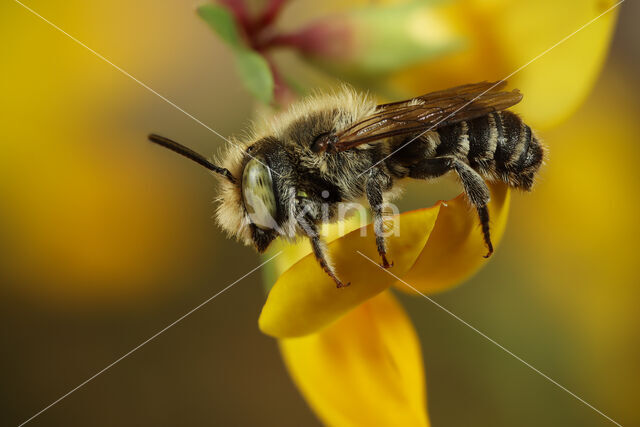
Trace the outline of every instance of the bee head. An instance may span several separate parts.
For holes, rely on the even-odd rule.
[[[256,121],[241,138],[230,137],[227,149],[215,164],[202,156],[175,142],[157,135],[150,135],[150,140],[174,151],[196,162],[214,172],[220,183],[215,217],[218,224],[228,235],[249,246],[253,246],[260,252],[264,251],[276,237],[281,236],[293,241],[299,229],[296,220],[297,187],[299,178],[295,169],[299,163],[300,155],[312,153],[323,155],[332,148],[331,131],[340,130],[373,113],[376,107],[375,100],[346,86],[332,94],[317,94],[291,105],[289,109],[273,116],[269,114]],[[304,147],[310,153],[300,152],[300,147]],[[313,158],[310,167],[318,166]]]
[[[216,216],[217,223],[231,236],[249,246],[253,246],[260,252],[264,252],[275,238],[281,235],[292,237],[289,219],[293,201],[284,190],[281,167],[283,164],[282,153],[278,153],[279,141],[272,137],[255,138],[251,142],[235,144],[224,155],[224,165],[239,179],[235,182],[220,180],[220,191]]]
[[[241,145],[235,145],[236,150],[232,150],[228,153],[226,162],[231,169],[218,166],[208,160],[203,156],[188,148],[168,138],[151,133],[149,140],[194,161],[210,170],[222,179],[222,190],[219,198],[220,204],[217,214],[218,222],[227,232],[247,244],[253,244],[259,252],[263,252],[277,235],[275,229],[277,225],[275,219],[277,212],[277,207],[271,170],[266,164],[263,156],[253,156],[249,153],[253,145],[246,149],[246,154],[249,158],[243,161],[243,154],[244,150]],[[240,181],[235,177],[241,177]]]

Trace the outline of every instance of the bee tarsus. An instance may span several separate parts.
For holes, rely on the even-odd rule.
[[[386,254],[381,254],[382,262],[381,266],[385,269],[388,269],[394,266],[394,262],[393,261],[389,262],[387,259]]]
[[[484,255],[484,258],[488,258],[492,255],[494,250],[490,235],[489,216],[488,207],[485,205],[477,208],[478,214],[480,219],[484,242],[488,250],[487,254]]]

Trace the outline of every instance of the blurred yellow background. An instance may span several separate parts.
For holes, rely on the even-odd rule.
[[[17,425],[260,263],[253,251],[225,238],[212,221],[215,184],[207,172],[146,142],[149,131],[165,134],[205,154],[217,152],[225,142],[14,2],[0,5],[0,91],[1,143],[0,168],[0,321],[2,325],[2,425]],[[550,148],[548,163],[533,194],[516,195],[505,239],[489,265],[468,283],[436,297],[437,301],[625,426],[639,424],[637,384],[640,378],[639,273],[636,265],[640,239],[638,176],[639,91],[640,5],[626,1],[605,68],[587,102],[566,122],[542,135]],[[318,425],[287,376],[273,340],[259,333],[256,320],[265,297],[258,271],[34,420],[33,425]],[[255,105],[236,77],[228,50],[194,14],[195,2],[177,1],[48,2],[33,0],[25,4],[225,136],[240,132],[251,117]],[[606,425],[606,420],[426,301],[401,296],[420,334],[424,353],[431,421],[435,426]],[[412,184],[400,207],[412,209],[455,194],[457,187],[444,185],[431,192],[425,183]],[[307,14],[311,2],[300,0],[287,11],[286,18],[292,22]]]

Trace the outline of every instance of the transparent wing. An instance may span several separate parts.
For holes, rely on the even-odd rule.
[[[374,113],[337,134],[331,147],[339,152],[367,143],[398,135],[419,133],[456,123],[462,121],[469,120],[508,108],[520,102],[522,96],[518,90],[504,91],[506,81],[496,83],[486,82],[465,85],[427,94],[409,100],[379,105]]]

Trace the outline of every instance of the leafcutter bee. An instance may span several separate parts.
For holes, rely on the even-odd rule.
[[[377,248],[384,268],[389,268],[384,234],[382,205],[392,199],[397,181],[408,178],[429,180],[451,172],[457,175],[471,204],[477,211],[489,257],[493,251],[487,203],[491,197],[485,180],[499,180],[517,189],[530,190],[544,158],[544,148],[531,129],[514,113],[506,110],[523,99],[518,90],[505,91],[505,82],[494,83],[482,82],[435,92],[403,101],[377,105],[372,98],[346,87],[331,95],[318,95],[302,100],[274,118],[253,126],[247,138],[234,140],[218,166],[178,143],[157,135],[150,135],[149,139],[197,162],[216,173],[221,185],[216,214],[217,223],[230,235],[262,252],[279,236],[288,239],[306,236],[321,267],[340,287],[345,286],[336,273],[318,230],[323,221],[338,221],[338,204],[367,199],[372,214]]]

